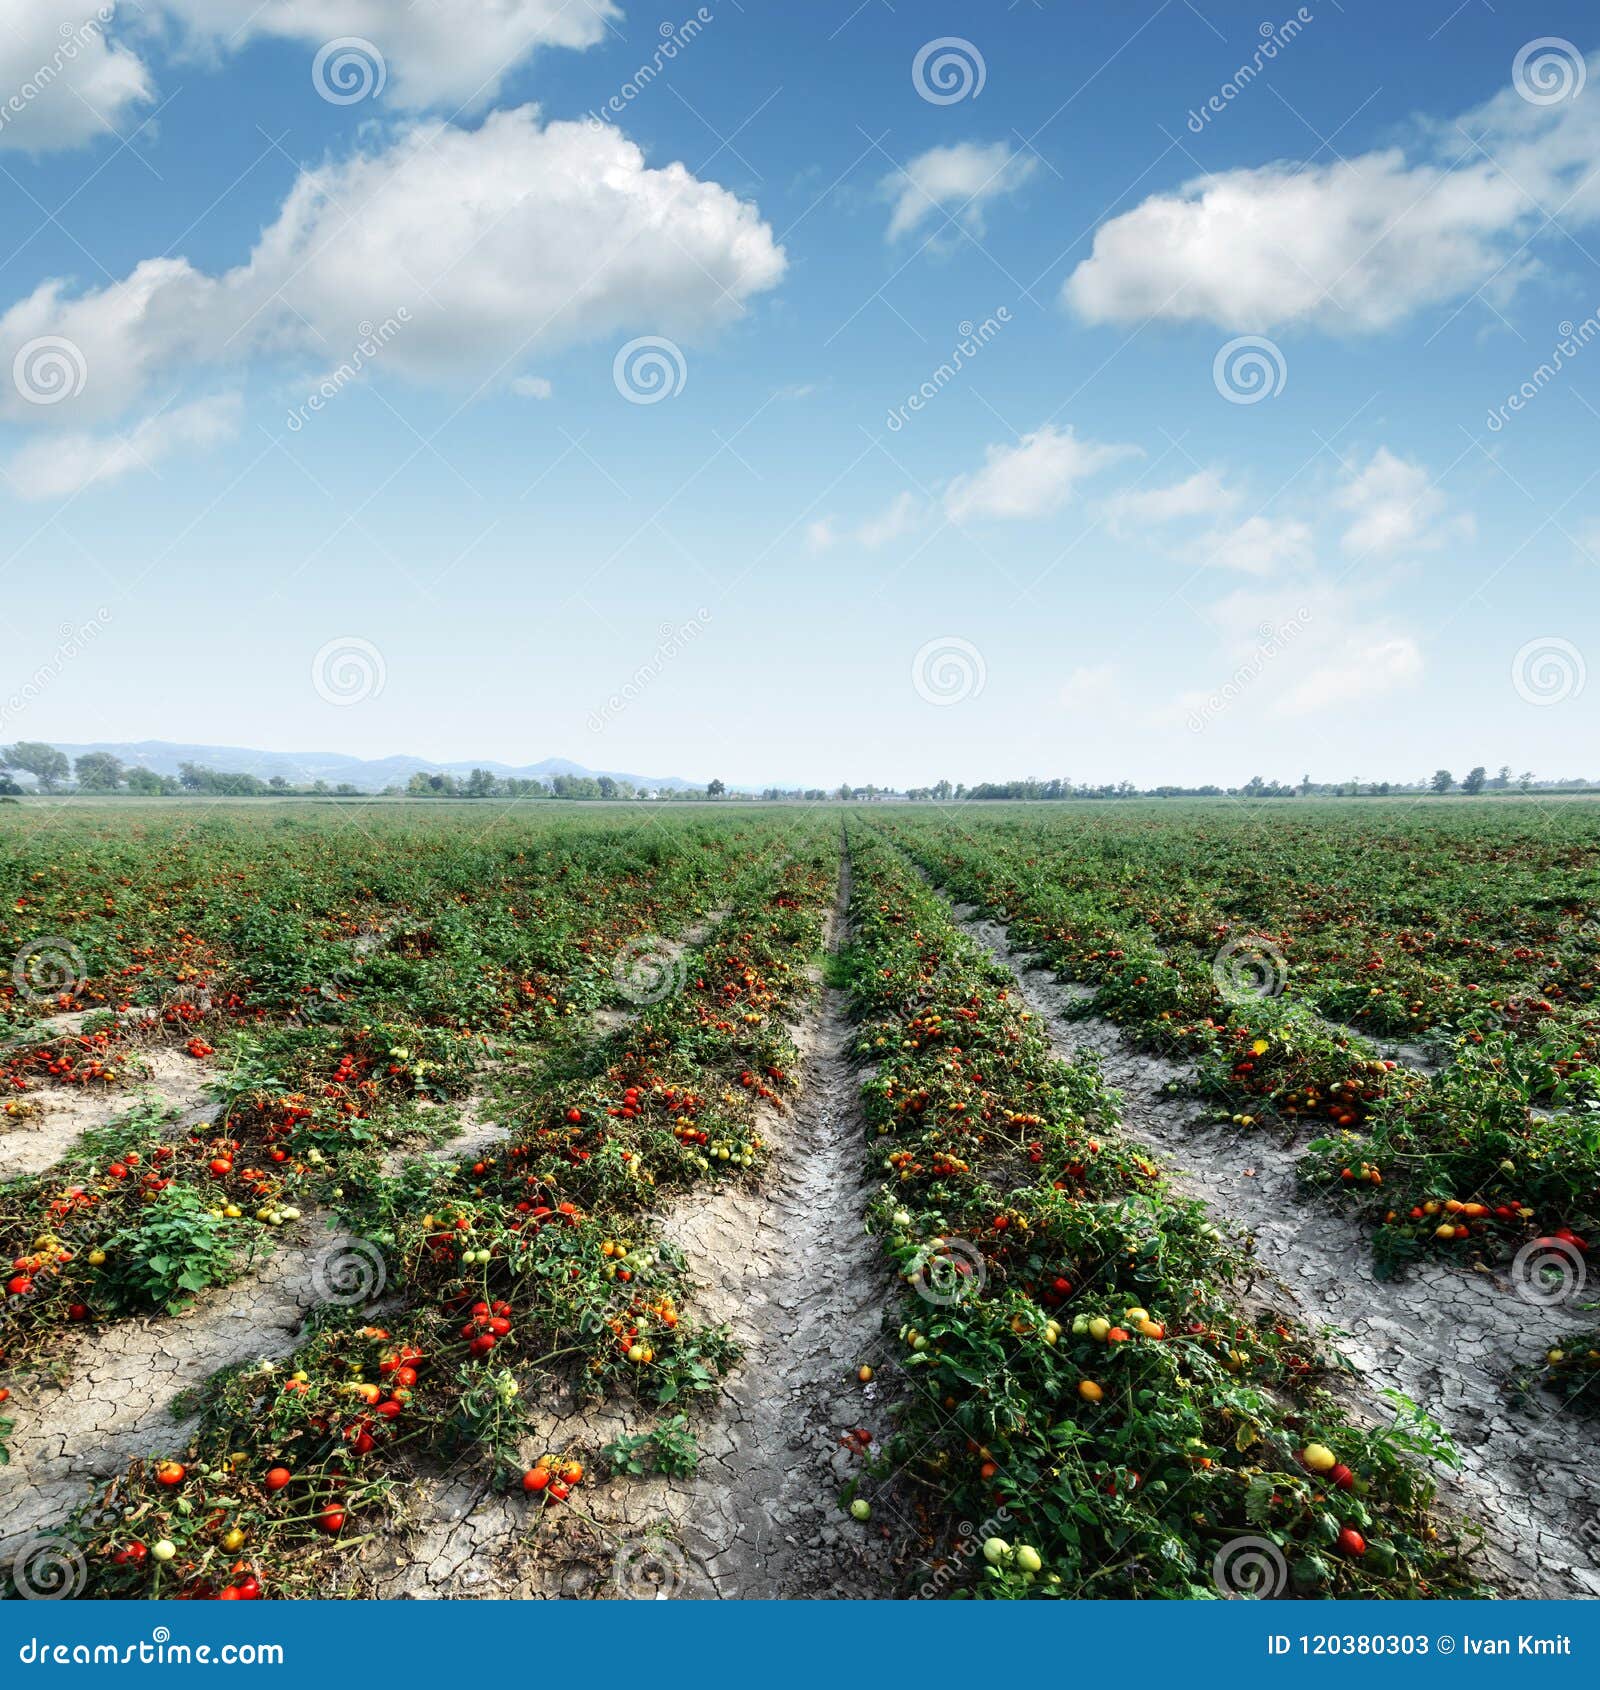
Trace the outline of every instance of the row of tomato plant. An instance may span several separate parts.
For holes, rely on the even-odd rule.
[[[970,1596],[1442,1596],[1474,1593],[1459,1534],[1430,1509],[1435,1487],[1421,1461],[1454,1458],[1440,1431],[1408,1403],[1387,1428],[1354,1424],[1324,1387],[1326,1367],[1314,1335],[1246,1304],[1249,1263],[1195,1204],[1175,1197],[1155,1164],[1120,1134],[1115,1104],[1091,1062],[1056,1059],[1007,972],[979,951],[899,849],[871,832],[851,829],[854,930],[849,966],[871,1150],[885,1177],[870,1218],[908,1287],[901,1305],[900,1354],[908,1379],[889,1455],[902,1483],[931,1495],[952,1527],[947,1561],[930,1574]],[[982,1557],[961,1555],[962,1542],[983,1542]]]
[[[556,1392],[628,1396],[677,1411],[715,1383],[734,1353],[726,1332],[697,1325],[685,1309],[691,1287],[683,1258],[660,1238],[658,1208],[675,1194],[710,1180],[754,1178],[765,1156],[760,1114],[791,1089],[794,1054],[785,1023],[812,991],[808,970],[837,881],[837,852],[826,830],[770,825],[723,892],[730,909],[710,940],[684,956],[634,1022],[594,1041],[575,1036],[493,1076],[491,1111],[510,1138],[461,1163],[415,1159],[388,1173],[365,1140],[268,1090],[232,1104],[207,1168],[222,1187],[282,1154],[282,1177],[339,1228],[344,1268],[384,1291],[376,1313],[367,1295],[320,1308],[293,1355],[220,1375],[201,1392],[199,1432],[178,1457],[137,1462],[88,1504],[73,1528],[87,1556],[91,1594],[242,1598],[322,1590],[334,1576],[360,1587],[362,1542],[394,1519],[413,1480],[466,1464],[526,1493],[531,1508],[576,1504],[593,1451],[533,1449],[540,1414]],[[661,1449],[681,1456],[686,1435],[667,1425]],[[149,1206],[164,1213],[173,1199],[162,1189]],[[362,1068],[340,1059],[349,1085]]]
[[[1600,1223],[1600,1109],[1585,1095],[1554,1114],[1533,1106],[1552,1078],[1540,1051],[1503,1025],[1475,1024],[1457,1036],[1448,1062],[1433,1074],[1397,1061],[1357,1031],[1326,1020],[1306,998],[1272,989],[1279,964],[1224,923],[1211,930],[1205,947],[1171,943],[1177,924],[1142,882],[1143,857],[1131,846],[1124,877],[1086,881],[1079,836],[1059,837],[1047,822],[976,831],[925,819],[897,823],[892,831],[942,885],[1006,923],[1013,938],[1065,977],[1095,986],[1076,1012],[1106,1015],[1155,1048],[1182,1053],[1196,1061],[1200,1089],[1243,1129],[1274,1120],[1305,1136],[1300,1175],[1310,1191],[1335,1194],[1372,1221],[1379,1271],[1391,1272],[1427,1252],[1490,1265],[1509,1261],[1524,1244],[1549,1239],[1562,1254],[1582,1258]],[[1234,828],[1252,840],[1270,823],[1239,823]],[[1515,911],[1501,910],[1501,919],[1515,932]],[[1589,1085],[1590,1068],[1571,1075]]]

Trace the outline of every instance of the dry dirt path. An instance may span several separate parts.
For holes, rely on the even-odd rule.
[[[799,1051],[800,1096],[792,1114],[771,1110],[761,1127],[774,1155],[761,1190],[729,1184],[707,1197],[688,1197],[665,1218],[664,1233],[682,1248],[699,1285],[698,1312],[733,1327],[744,1357],[692,1421],[702,1453],[691,1477],[609,1480],[577,1491],[564,1516],[537,1533],[524,1498],[492,1495],[483,1484],[455,1481],[438,1487],[412,1536],[372,1576],[377,1593],[415,1597],[672,1595],[683,1599],[888,1596],[896,1581],[889,1548],[876,1526],[856,1524],[839,1508],[839,1493],[861,1464],[839,1441],[844,1429],[865,1425],[883,1434],[879,1386],[858,1383],[856,1369],[878,1353],[888,1285],[879,1252],[862,1225],[869,1192],[845,993],[823,984],[818,1009],[792,1032]],[[553,1408],[540,1432],[542,1448],[597,1447],[659,1419],[619,1406]],[[849,885],[847,860],[824,942],[835,953],[846,932]]]
[[[1065,1007],[1088,989],[1058,981],[1011,947],[1005,928],[956,904],[960,924],[1013,973],[1060,1056],[1094,1053],[1107,1083],[1122,1094],[1124,1129],[1164,1157],[1176,1188],[1209,1204],[1221,1223],[1254,1236],[1264,1277],[1286,1293],[1309,1324],[1333,1326],[1332,1342],[1356,1367],[1361,1386],[1357,1410],[1369,1418],[1389,1418],[1379,1391],[1399,1390],[1441,1423],[1462,1455],[1461,1473],[1439,1470],[1444,1505],[1486,1526],[1483,1563],[1489,1579],[1510,1595],[1557,1598],[1600,1596],[1600,1479],[1587,1457],[1589,1438],[1572,1419],[1538,1406],[1513,1407],[1507,1387],[1509,1375],[1535,1360],[1573,1323],[1570,1310],[1529,1305],[1502,1279],[1425,1262],[1399,1281],[1376,1279],[1367,1232],[1340,1212],[1310,1208],[1295,1188],[1296,1151],[1263,1132],[1246,1135],[1206,1119],[1193,1103],[1193,1069],[1134,1048],[1111,1021],[1069,1018]]]
[[[343,1240],[307,1220],[278,1238],[273,1252],[233,1284],[204,1293],[179,1315],[123,1320],[99,1330],[64,1356],[59,1383],[42,1377],[30,1379],[7,1406],[14,1420],[10,1465],[0,1468],[0,1559],[9,1559],[25,1537],[60,1526],[97,1483],[108,1479],[135,1458],[180,1454],[199,1419],[174,1413],[174,1400],[228,1366],[286,1355],[296,1343],[308,1310],[327,1295],[323,1264]]]

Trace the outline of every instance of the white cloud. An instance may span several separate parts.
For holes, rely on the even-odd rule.
[[[913,531],[923,517],[922,503],[910,492],[902,491],[879,513],[866,519],[855,528],[841,531],[831,517],[809,523],[806,531],[807,543],[811,550],[818,552],[829,550],[843,543],[852,543],[867,549],[877,549]]]
[[[1600,142],[1600,103],[1592,98],[1537,108],[1508,90],[1452,125],[1423,129],[1414,156],[1397,147],[1320,165],[1279,163],[1220,172],[1155,195],[1097,229],[1092,251],[1063,284],[1065,300],[1089,321],[1208,320],[1226,328],[1266,329],[1299,322],[1341,332],[1382,330],[1430,304],[1461,298],[1481,287],[1506,296],[1536,263],[1517,249],[1546,222],[1544,207],[1562,206],[1561,224],[1580,224],[1600,216],[1600,184],[1590,174]],[[1589,76],[1600,77],[1600,55]]]
[[[690,341],[741,315],[749,298],[778,283],[787,261],[755,207],[675,163],[654,170],[617,130],[583,122],[541,125],[532,106],[496,112],[472,131],[443,124],[413,124],[381,149],[303,171],[246,264],[214,277],[180,259],[147,259],[122,281],[70,298],[61,282],[47,282],[0,317],[0,362],[35,337],[64,336],[81,349],[87,375],[80,395],[52,406],[29,405],[10,382],[0,382],[0,417],[71,429],[118,416],[150,387],[204,367],[260,355],[336,363],[362,342],[365,326],[410,312],[381,355],[384,370],[452,386],[509,385],[509,366],[570,343],[640,329]]]
[[[1259,576],[1312,567],[1316,557],[1311,527],[1301,520],[1256,514],[1230,529],[1219,530],[1201,540],[1196,547],[1196,562]]]
[[[1377,698],[1415,683],[1423,673],[1424,663],[1419,644],[1409,636],[1356,629],[1335,642],[1333,647],[1293,681],[1281,706],[1290,715],[1306,715]]]
[[[1070,427],[1060,429],[1048,424],[1022,437],[1016,446],[988,446],[982,468],[970,475],[957,478],[945,492],[945,510],[951,520],[958,523],[973,518],[1032,518],[1049,514],[1067,504],[1078,481],[1135,452],[1133,447],[1103,445],[1079,439]]]
[[[1343,550],[1352,555],[1387,555],[1403,549],[1430,550],[1473,530],[1469,517],[1445,521],[1446,499],[1422,465],[1400,458],[1385,447],[1378,448],[1364,468],[1351,474],[1337,496],[1337,505],[1353,518],[1342,537]]]
[[[1109,497],[1104,506],[1108,528],[1115,534],[1146,526],[1158,526],[1187,518],[1220,516],[1236,508],[1240,500],[1238,492],[1226,486],[1219,471],[1205,467],[1180,482],[1161,487],[1128,489]]]
[[[523,376],[514,379],[510,385],[510,391],[517,396],[540,400],[550,399],[553,394],[553,387],[549,379],[537,376]]]
[[[5,465],[5,476],[22,497],[33,499],[68,497],[95,483],[114,479],[134,470],[149,470],[177,448],[204,448],[235,436],[240,402],[235,394],[192,401],[144,419],[124,435],[83,433],[54,434],[36,439],[16,452]]]
[[[79,146],[114,132],[133,112],[153,98],[153,84],[139,56],[109,39],[92,0],[0,0],[0,147],[34,152]]]
[[[161,51],[213,63],[262,39],[293,41],[304,49],[308,83],[319,51],[330,42],[353,40],[357,45],[348,67],[356,82],[330,81],[337,93],[372,87],[363,109],[399,111],[444,107],[451,111],[483,109],[499,93],[507,77],[543,47],[584,49],[600,43],[621,13],[612,0],[331,0],[149,0],[137,7],[93,0],[0,0],[0,148],[40,151],[80,146],[118,130],[125,119],[157,97],[150,60]]]
[[[1424,658],[1418,641],[1383,615],[1369,592],[1353,590],[1330,581],[1304,576],[1293,581],[1245,586],[1223,596],[1205,610],[1206,621],[1216,632],[1206,689],[1179,695],[1172,707],[1183,712],[1215,710],[1217,697],[1225,698],[1227,714],[1245,721],[1273,716],[1308,717],[1342,711],[1414,685],[1424,672]]]
[[[1000,195],[1015,192],[1035,172],[1036,159],[1017,153],[1004,141],[985,144],[965,142],[931,148],[881,180],[880,193],[893,204],[887,238],[894,240],[909,234],[929,217],[955,206],[958,219],[975,233],[981,233],[983,204]]]

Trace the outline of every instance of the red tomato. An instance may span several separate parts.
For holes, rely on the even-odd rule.
[[[1359,1558],[1365,1554],[1367,1547],[1366,1541],[1360,1532],[1348,1526],[1339,1533],[1338,1546],[1342,1551],[1353,1558]]]
[[[274,1466],[267,1471],[264,1481],[265,1487],[268,1491],[274,1493],[283,1489],[291,1482],[292,1474],[290,1470],[282,1466]]]

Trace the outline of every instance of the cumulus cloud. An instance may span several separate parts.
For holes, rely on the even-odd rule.
[[[415,379],[456,386],[509,385],[531,354],[638,328],[689,340],[740,316],[750,298],[778,283],[786,259],[754,207],[676,163],[649,169],[638,147],[612,128],[586,123],[540,123],[535,106],[494,113],[477,129],[415,123],[379,149],[303,171],[246,264],[214,276],[179,258],[147,259],[122,280],[76,296],[52,280],[0,316],[0,357],[7,362],[36,337],[64,337],[82,352],[83,390],[66,403],[33,405],[11,383],[0,384],[0,417],[73,429],[119,416],[152,387],[206,367],[261,356],[336,363],[403,307],[404,327],[384,344],[383,368]]]
[[[1446,518],[1446,498],[1422,465],[1399,457],[1385,447],[1379,447],[1365,466],[1351,474],[1337,496],[1337,505],[1352,518],[1341,540],[1347,554],[1386,556],[1401,550],[1431,550],[1472,530],[1469,517]]]
[[[536,376],[522,376],[514,379],[510,384],[510,391],[517,396],[539,400],[547,400],[553,396],[553,386],[548,378]]]
[[[984,465],[974,473],[956,478],[945,492],[945,513],[957,523],[973,518],[1024,519],[1048,515],[1068,503],[1079,481],[1134,453],[1137,448],[1081,441],[1070,427],[1060,429],[1050,424],[1023,436],[1015,446],[993,445],[986,449]]]
[[[88,0],[0,0],[0,148],[34,152],[80,146],[116,131],[131,114],[154,98],[153,80],[137,54],[108,37],[106,19],[115,8]]]
[[[1600,218],[1600,185],[1591,170],[1600,143],[1600,101],[1577,99],[1541,108],[1508,90],[1453,124],[1419,127],[1416,143],[1315,166],[1276,162],[1209,175],[1153,196],[1098,228],[1091,253],[1063,284],[1065,301],[1088,321],[1205,320],[1230,328],[1311,324],[1338,332],[1381,331],[1429,305],[1463,297],[1482,287],[1507,295],[1536,265],[1518,250],[1546,224],[1545,206],[1562,206],[1562,223],[1582,224]],[[1600,55],[1590,62],[1590,80],[1600,79]]]
[[[957,218],[974,233],[981,233],[983,205],[996,197],[1015,192],[1035,172],[1037,160],[1017,152],[1003,141],[985,145],[971,142],[933,147],[882,179],[879,191],[892,205],[887,238],[895,240],[915,231],[927,218],[954,206]]]
[[[200,399],[145,418],[123,435],[70,432],[40,437],[21,448],[5,464],[5,477],[22,497],[32,499],[67,497],[95,484],[140,469],[149,470],[178,448],[204,448],[236,435],[239,406],[237,394]]]

